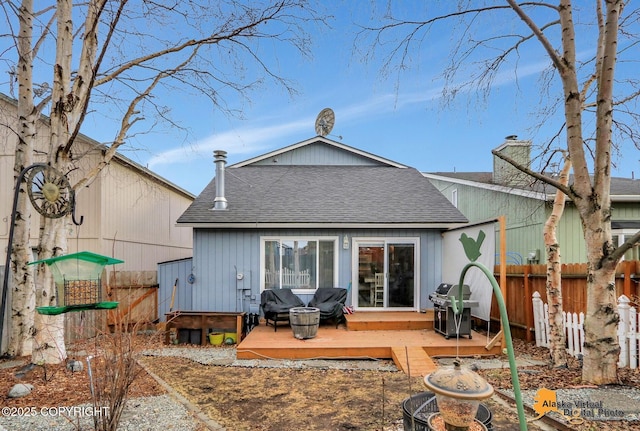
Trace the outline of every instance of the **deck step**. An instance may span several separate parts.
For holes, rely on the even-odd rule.
[[[422,347],[416,346],[399,346],[397,347],[392,347],[392,358],[397,367],[407,374],[413,377],[424,376],[434,371],[437,367],[436,363],[431,358]]]
[[[406,312],[357,312],[353,314],[345,315],[347,323],[346,326],[349,331],[369,331],[392,330],[426,330],[433,329],[433,313],[430,309],[428,313]]]

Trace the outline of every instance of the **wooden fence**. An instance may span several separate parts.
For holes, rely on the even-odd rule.
[[[119,302],[118,307],[108,313],[108,325],[112,326],[116,324],[122,323],[129,326],[136,324],[147,324],[158,320],[158,292],[157,271],[120,271],[111,273],[109,285],[109,296],[111,301]]]
[[[107,311],[103,310],[89,310],[65,314],[65,340],[68,344],[78,340],[94,337],[99,333],[106,331],[117,322],[125,323],[129,326],[136,323],[147,323],[156,321],[158,317],[158,288],[156,271],[115,271],[110,273],[108,283],[102,282],[102,298],[106,301],[114,301],[119,303],[116,309]]]
[[[532,299],[534,292],[538,292],[543,302],[547,303],[546,288],[546,264],[538,265],[511,265],[506,267],[507,279],[505,289],[505,303],[513,336],[533,342],[535,329],[534,324]],[[568,313],[575,313],[586,312],[587,307],[586,296],[586,284],[587,264],[562,264],[562,286],[563,310]],[[640,261],[623,261],[618,265],[616,273],[616,298],[622,295],[632,298],[640,296],[640,290],[638,286],[640,279]],[[494,297],[491,310],[491,320],[497,324],[500,320],[499,311]],[[499,280],[499,265],[494,268],[494,276]]]
[[[627,296],[623,295],[618,298],[618,310],[620,317],[617,331],[620,350],[618,366],[634,369],[639,368],[640,337],[640,325],[638,320],[639,316],[637,310],[630,305],[631,301]],[[584,331],[584,313],[574,313],[563,312],[563,326],[567,348],[567,353],[575,357],[580,357],[584,352],[583,348],[585,336]],[[541,300],[539,293],[533,292],[533,303],[536,346],[550,347],[550,329],[548,305]]]

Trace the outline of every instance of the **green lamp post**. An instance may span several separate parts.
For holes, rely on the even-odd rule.
[[[46,264],[51,267],[57,292],[57,306],[36,307],[36,309],[40,314],[51,315],[56,315],[68,312],[95,309],[112,309],[117,307],[118,302],[102,301],[101,275],[105,266],[115,264],[124,263],[124,261],[90,252],[85,251],[31,262],[28,265],[41,264]]]

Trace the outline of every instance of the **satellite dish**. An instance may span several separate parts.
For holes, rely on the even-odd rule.
[[[324,136],[328,135],[331,131],[334,125],[335,121],[335,116],[333,110],[329,108],[324,108],[318,115],[315,124],[315,130],[316,134],[320,136]]]

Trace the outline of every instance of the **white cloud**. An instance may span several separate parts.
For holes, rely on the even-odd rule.
[[[151,169],[164,164],[187,163],[193,162],[194,159],[209,158],[213,160],[212,151],[217,150],[226,150],[229,157],[251,155],[269,149],[272,142],[309,127],[310,119],[302,119],[296,121],[280,123],[274,126],[258,127],[249,126],[238,130],[230,130],[212,135],[198,141],[189,148],[182,147],[166,150],[153,157],[148,161],[148,165]]]

